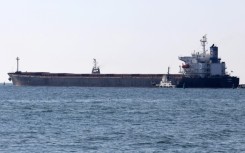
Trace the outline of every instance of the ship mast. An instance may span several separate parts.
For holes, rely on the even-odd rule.
[[[168,79],[169,79],[170,69],[170,67],[168,67],[167,78]]]
[[[94,68],[97,68],[97,63],[96,59],[92,59],[94,60]]]
[[[16,58],[17,62],[17,71],[15,72],[19,72],[19,59],[20,61],[19,57]]]
[[[207,54],[206,53],[206,51],[205,47],[207,43],[207,38],[205,34],[202,39],[200,41],[203,48],[203,55]]]

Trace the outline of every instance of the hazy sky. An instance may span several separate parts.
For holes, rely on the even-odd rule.
[[[171,73],[177,73],[182,62],[178,60],[178,56],[190,55],[195,50],[201,50],[200,40],[203,35],[207,33],[208,41],[208,49],[214,42],[219,48],[219,56],[227,63],[227,72],[234,71],[233,75],[240,76],[241,83],[245,83],[245,46],[245,0],[136,0],[0,0],[0,51],[1,55],[0,66],[0,82],[7,81],[8,77],[8,72],[16,71],[16,57],[20,56],[20,71],[27,71],[61,72],[82,73],[91,73],[93,62],[93,58],[96,58],[101,68],[101,73],[166,73],[169,65],[171,68]]]

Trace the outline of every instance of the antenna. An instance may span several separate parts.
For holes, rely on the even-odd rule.
[[[94,68],[97,68],[97,63],[96,59],[93,59],[94,64]]]
[[[207,37],[206,36],[208,35],[204,35],[202,39],[200,41],[203,48],[203,54],[205,55],[206,54],[206,50],[205,47],[207,43]]]
[[[20,58],[18,57],[16,58],[17,62],[17,71],[15,72],[19,72],[19,62]]]

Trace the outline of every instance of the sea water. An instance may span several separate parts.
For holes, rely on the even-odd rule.
[[[226,152],[230,153],[241,152],[245,152],[245,90],[241,89],[174,89],[152,88],[94,88],[72,87],[18,87],[10,85],[0,86],[0,152],[13,153],[29,152],[33,153],[37,152],[92,152],[106,153],[123,152],[160,152],[189,153],[196,152],[200,153],[213,152]]]

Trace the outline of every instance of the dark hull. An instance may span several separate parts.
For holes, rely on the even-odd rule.
[[[8,73],[14,85],[19,86],[69,86],[92,87],[155,87],[156,84],[159,84],[165,74],[74,74],[58,73],[54,73],[34,72],[36,73],[26,72],[23,73],[19,72],[14,73]],[[235,77],[228,76],[207,78],[188,78],[178,74],[172,74],[167,77],[172,83],[174,85],[178,88],[233,88],[237,88],[239,84],[239,78]]]
[[[224,77],[219,77],[201,78],[188,78],[184,77],[177,83],[177,87],[180,88],[237,88],[239,85],[239,78],[235,77],[227,76],[222,76]]]
[[[153,87],[158,83],[161,81],[163,74],[78,74],[48,73],[22,73],[18,72],[20,73],[9,73],[9,75],[14,85],[19,86],[70,86],[91,87]]]

